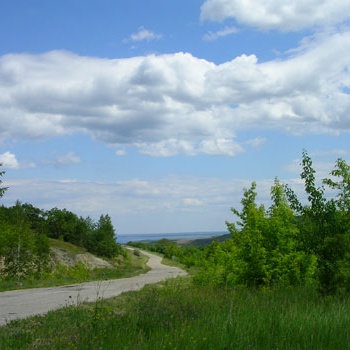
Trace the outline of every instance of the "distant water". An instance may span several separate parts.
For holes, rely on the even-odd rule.
[[[190,239],[207,238],[216,236],[220,236],[229,233],[224,231],[216,231],[212,232],[197,232],[175,233],[168,233],[146,234],[121,234],[117,235],[117,242],[123,244],[127,243],[131,241],[142,241],[149,240],[153,241],[158,240],[165,238],[170,240],[175,239]]]

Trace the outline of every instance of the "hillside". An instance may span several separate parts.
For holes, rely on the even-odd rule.
[[[59,265],[69,268],[73,268],[77,266],[82,264],[86,268],[90,270],[101,268],[111,268],[113,267],[111,263],[88,252],[83,248],[78,247],[69,243],[53,239],[50,239],[50,262],[54,269]]]
[[[27,277],[19,276],[7,277],[3,275],[0,267],[0,292],[21,289],[58,286],[78,283],[90,281],[97,281],[124,278],[135,276],[146,272],[150,269],[147,265],[148,257],[143,254],[136,256],[132,250],[123,249],[122,254],[112,259],[104,259],[88,252],[83,248],[74,245],[60,240],[49,239],[50,250],[49,251],[48,269],[45,268],[41,273],[33,274]]]
[[[180,246],[206,246],[212,243],[213,242],[223,242],[231,238],[231,234],[223,234],[225,235],[216,236],[201,238],[171,239],[167,240],[174,242]],[[167,239],[165,238],[160,239],[162,240],[143,240],[132,243],[142,243],[154,245],[165,239],[166,241]]]
[[[187,245],[190,246],[205,246],[210,244],[213,242],[223,242],[231,238],[231,234],[223,234],[225,235],[216,236],[205,238],[186,239],[182,239],[176,240],[177,244],[181,246]]]

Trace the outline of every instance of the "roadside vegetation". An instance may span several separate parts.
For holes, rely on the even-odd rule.
[[[144,349],[150,350],[167,349],[205,350],[242,349],[270,350],[275,349],[301,349],[342,350],[348,348],[350,337],[349,323],[350,303],[348,298],[335,297],[321,298],[314,289],[300,287],[260,290],[250,289],[235,290],[231,288],[192,285],[189,278],[178,278],[153,286],[148,286],[138,292],[129,292],[115,298],[99,301],[94,304],[83,304],[48,313],[45,317],[39,316],[25,320],[13,321],[5,327],[0,327],[0,348],[5,350],[12,349],[85,349],[125,350]]]
[[[130,242],[136,249],[149,249],[165,256],[168,260],[186,267],[191,273],[188,277],[175,279],[107,300],[100,300],[93,304],[83,304],[49,313],[46,317],[36,317],[21,321],[15,321],[0,329],[0,348],[11,349],[229,349],[346,349],[350,345],[350,167],[343,159],[338,159],[328,178],[318,181],[310,156],[305,150],[302,155],[302,178],[305,192],[300,199],[292,187],[276,179],[271,189],[271,205],[267,208],[257,202],[257,187],[254,181],[249,189],[244,189],[240,209],[232,208],[235,220],[226,223],[231,236],[223,242],[214,242],[205,246],[180,246],[174,241],[162,240],[154,244]]]
[[[221,243],[213,242],[207,246],[178,246],[175,241],[163,240],[153,244],[130,242],[133,246],[162,253],[168,258],[176,260],[188,267],[198,267],[199,271],[194,278],[195,283],[202,285],[212,285],[220,287],[245,288],[264,288],[302,286],[315,288],[324,296],[342,293],[346,296],[350,290],[350,167],[341,158],[337,160],[329,178],[324,179],[318,184],[312,164],[312,161],[307,152],[303,152],[301,179],[304,183],[305,195],[306,199],[301,200],[289,185],[283,184],[276,178],[271,189],[271,204],[269,208],[258,204],[256,182],[252,183],[250,188],[244,189],[240,210],[232,208],[236,221],[226,223],[231,238]]]

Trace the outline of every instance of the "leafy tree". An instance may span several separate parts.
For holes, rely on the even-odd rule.
[[[121,252],[121,247],[116,241],[116,236],[114,228],[109,215],[101,215],[96,225],[95,230],[91,231],[90,236],[88,240],[88,250],[98,255],[110,258],[114,257]]]
[[[263,233],[265,240],[264,246],[268,252],[268,259],[269,261],[267,273],[268,276],[267,280],[273,283],[288,285],[312,283],[314,281],[316,257],[308,254],[301,250],[298,243],[300,238],[300,231],[298,227],[298,222],[291,207],[290,207],[284,187],[276,177],[271,190],[271,196],[272,204],[269,209],[268,225],[266,226],[267,232]]]
[[[21,203],[17,201],[15,206],[6,209],[7,221],[2,223],[0,233],[0,240],[1,246],[0,253],[4,260],[4,267],[2,271],[5,277],[18,279],[26,277],[35,273],[39,273],[46,269],[49,255],[49,247],[47,237],[36,233],[35,231],[30,229],[30,223],[23,208]]]
[[[349,214],[350,212],[350,166],[342,158],[338,158],[336,162],[334,170],[332,170],[330,174],[335,178],[331,179],[323,179],[323,183],[327,185],[331,188],[339,191],[337,195],[337,199],[336,203],[339,209],[343,211],[344,213]],[[336,178],[340,178],[340,180],[336,181]]]
[[[344,260],[349,249],[349,225],[345,224],[343,213],[339,209],[347,208],[348,200],[345,195],[348,195],[349,169],[344,161],[338,160],[337,167],[331,174],[339,177],[343,180],[337,183],[328,179],[323,181],[323,183],[329,185],[333,188],[341,190],[337,200],[331,199],[327,200],[324,187],[316,184],[315,170],[313,169],[312,160],[306,151],[302,152],[302,164],[303,170],[300,177],[304,180],[304,186],[307,196],[308,204],[303,205],[298,199],[294,192],[286,185],[286,192],[291,206],[299,217],[298,224],[300,231],[300,239],[301,249],[309,254],[314,254],[317,258],[320,289],[323,293],[328,294],[335,292],[337,288],[344,285],[344,280],[339,279],[339,272],[345,261]]]
[[[0,187],[0,198],[2,197],[5,192],[8,188],[9,187]],[[0,185],[4,182],[1,179],[1,178],[5,173],[5,171],[0,171]],[[2,163],[0,163],[0,168],[2,165]]]
[[[57,239],[61,239],[67,242],[80,246],[84,247],[86,246],[87,236],[89,228],[86,221],[72,212],[66,209],[54,208],[46,212],[45,231],[48,237]]]
[[[256,203],[256,184],[254,181],[249,189],[244,189],[243,199],[241,200],[242,208],[241,212],[234,208],[230,209],[241,220],[236,224],[242,227],[240,231],[234,223],[226,223],[229,231],[231,233],[233,242],[236,248],[232,257],[234,261],[235,283],[250,286],[258,286],[263,284],[266,276],[265,267],[267,256],[267,252],[263,244],[264,238],[262,234],[263,228],[266,225],[265,210],[264,206],[258,207]]]
[[[333,256],[337,259],[341,259],[341,263],[339,263],[336,279],[337,279],[337,284],[350,291],[350,249],[349,251],[350,243],[350,166],[342,159],[338,158],[333,169],[330,174],[333,179],[324,179],[323,183],[332,189],[338,191],[335,199],[333,202],[337,209],[336,218],[338,229],[337,234],[332,239],[328,238],[327,243],[332,246]]]
[[[196,280],[211,281],[215,283],[235,286],[240,285],[251,287],[278,284],[287,285],[313,283],[316,265],[315,256],[307,254],[300,250],[298,244],[299,232],[293,210],[289,205],[283,185],[276,178],[271,190],[271,196],[272,204],[267,211],[262,205],[258,206],[256,202],[257,195],[255,181],[249,189],[245,189],[241,202],[242,206],[241,212],[235,209],[231,210],[239,219],[238,223],[226,223],[232,238],[224,243],[212,243],[205,252],[206,270],[200,273]]]
[[[211,244],[205,252],[205,267],[194,280],[206,283],[252,286],[273,285],[318,284],[320,291],[326,295],[341,290],[350,290],[350,167],[343,159],[338,159],[334,169],[331,173],[332,178],[323,180],[323,184],[318,186],[312,161],[307,152],[302,152],[302,177],[307,198],[305,205],[288,185],[283,186],[276,178],[271,190],[271,205],[268,210],[256,203],[257,192],[255,181],[249,189],[243,189],[242,210],[232,209],[233,214],[238,217],[237,223],[226,223],[232,238],[224,243]],[[334,198],[329,198],[323,186],[328,186],[337,192]]]
[[[162,239],[158,240],[155,245],[155,249],[158,253],[166,255],[167,258],[171,258],[171,250],[178,245],[174,241],[164,238]]]
[[[242,209],[240,213],[236,208],[231,208],[232,213],[238,217],[241,221],[238,221],[238,225],[242,227],[244,227],[248,222],[249,218],[249,214],[253,211],[257,209],[256,200],[257,195],[256,188],[256,182],[252,182],[251,187],[248,189],[244,189],[244,192],[242,200],[241,199]],[[225,222],[228,227],[231,233],[236,232],[236,227],[234,223]]]
[[[45,218],[44,219],[45,212],[29,203],[25,203],[21,205],[24,213],[30,223],[30,228],[38,232],[43,232],[44,230]]]

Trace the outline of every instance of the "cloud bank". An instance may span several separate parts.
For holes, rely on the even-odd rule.
[[[81,132],[89,134],[96,139],[124,150],[126,146],[136,147],[140,153],[155,156],[192,155],[201,154],[234,156],[244,151],[244,144],[254,144],[253,140],[239,140],[240,132],[249,128],[279,130],[294,134],[313,133],[348,133],[350,129],[349,115],[350,109],[350,63],[348,57],[350,50],[350,31],[345,30],[331,35],[319,34],[305,40],[283,60],[276,60],[260,63],[255,55],[242,55],[222,64],[218,64],[183,53],[144,56],[125,59],[106,59],[80,56],[66,51],[54,51],[36,55],[24,54],[8,54],[0,57],[0,118],[2,125],[0,132],[0,140],[15,139],[39,139]]]
[[[39,208],[48,210],[54,207],[65,208],[84,217],[90,216],[97,220],[99,215],[107,213],[116,219],[116,225],[119,233],[140,232],[139,219],[143,224],[141,232],[169,232],[170,223],[178,230],[218,230],[218,222],[221,229],[225,230],[225,220],[231,220],[230,206],[238,207],[243,187],[250,187],[250,180],[226,180],[211,178],[195,177],[167,176],[152,180],[131,179],[109,182],[80,181],[72,179],[40,179],[36,178],[26,179],[7,179],[6,184],[10,189],[2,200],[8,205],[13,205],[19,197],[23,203],[28,202]],[[259,185],[259,193],[262,201],[269,201],[269,191],[272,181],[266,183],[262,181]],[[207,211],[203,220],[203,211]],[[237,197],[237,201],[232,199]]]

